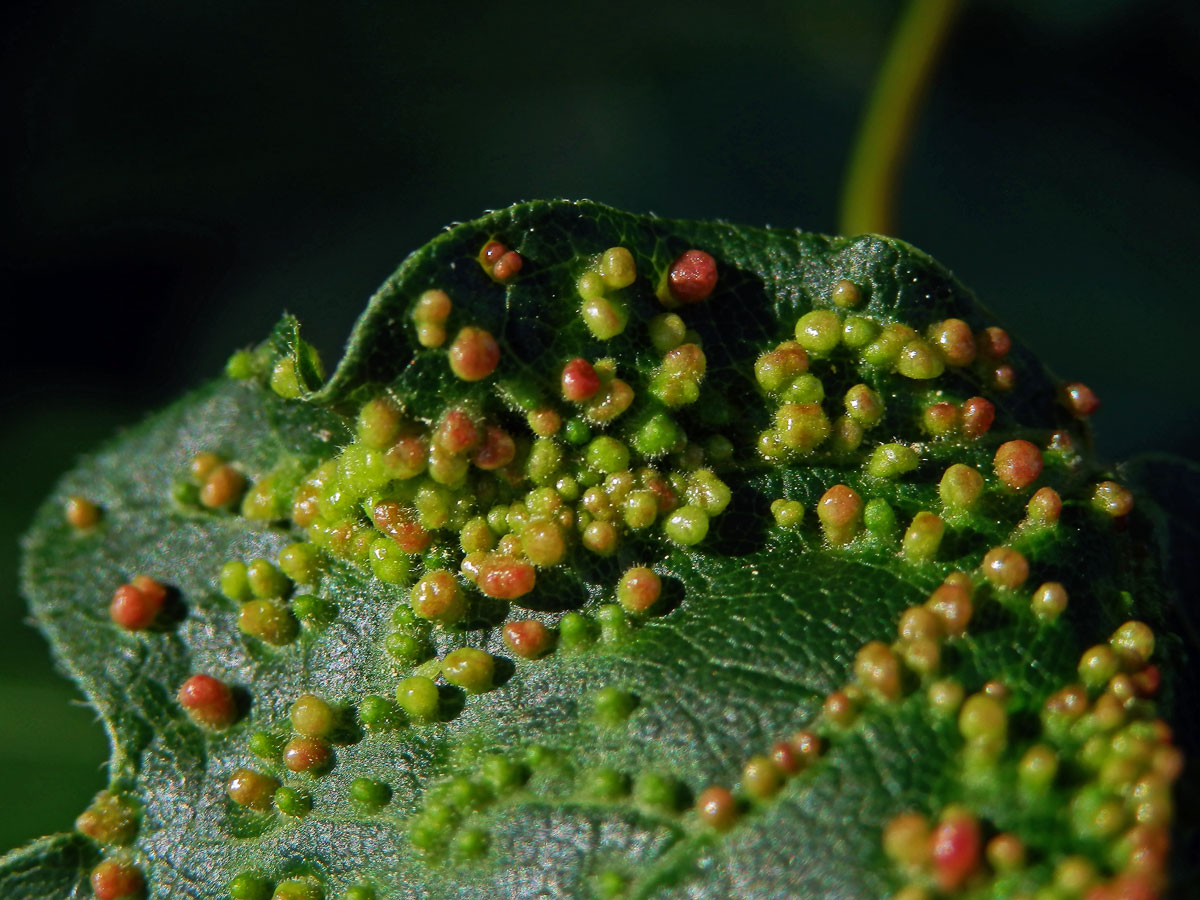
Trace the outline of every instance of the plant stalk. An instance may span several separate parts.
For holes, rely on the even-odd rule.
[[[960,0],[911,0],[901,15],[862,119],[844,182],[838,229],[844,234],[878,233],[889,234],[894,231],[894,213],[899,175],[908,149],[913,128],[934,64],[951,26]]]

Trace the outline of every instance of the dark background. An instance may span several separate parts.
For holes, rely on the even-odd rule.
[[[68,705],[75,691],[52,671],[45,645],[26,625],[17,587],[17,541],[40,499],[80,452],[221,368],[230,349],[262,338],[283,309],[295,312],[330,363],[367,297],[407,253],[450,222],[531,197],[587,197],[636,211],[835,231],[838,187],[861,107],[899,5],[881,0],[500,4],[118,2],[10,4],[0,37],[3,203],[0,209],[0,766],[0,850],[65,826],[104,782],[105,738],[88,711]],[[1061,373],[1090,383],[1106,404],[1097,418],[1100,450],[1112,459],[1156,447],[1196,458],[1200,405],[1191,371],[1200,330],[1195,283],[1200,235],[1200,4],[1147,0],[968,1],[916,133],[901,195],[899,233],[945,262]]]

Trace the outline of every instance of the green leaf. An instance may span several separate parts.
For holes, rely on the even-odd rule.
[[[98,858],[95,847],[79,834],[61,834],[38,839],[25,847],[0,857],[0,896],[30,900],[57,900],[89,896],[88,873]]]
[[[111,787],[83,824],[113,860],[140,868],[153,897],[257,896],[392,897],[884,897],[910,883],[969,897],[1029,895],[1089,863],[1103,882],[1121,874],[1130,841],[1186,834],[1189,814],[1171,818],[1174,747],[1154,719],[1184,725],[1180,677],[1194,645],[1179,632],[1150,517],[1126,509],[1113,473],[1090,457],[1087,427],[1061,401],[1063,386],[1018,343],[1007,349],[991,315],[938,264],[905,243],[870,235],[851,239],[629,215],[592,203],[534,202],[453,227],[408,258],[370,302],[329,380],[291,318],[219,377],[80,463],[43,507],[25,546],[24,589],[60,663],[86,692],[112,734]],[[928,839],[882,842],[886,825],[909,811],[950,832],[1016,835],[1027,849],[1025,866],[1005,869],[1002,852],[919,862]],[[150,627],[126,629],[109,617],[112,592],[145,574],[169,589]],[[1042,713],[1049,697],[1078,682],[1081,653],[1095,647],[1087,712]],[[233,709],[216,699],[189,717],[176,693],[197,672],[232,686]],[[715,259],[716,289],[695,303],[669,276],[705,271],[676,262],[694,248]],[[286,788],[258,810],[230,798],[229,779],[246,768]],[[732,825],[716,827],[694,808],[714,785],[733,790]],[[1059,774],[1039,789],[1021,759],[1037,744],[1054,750]],[[98,525],[76,528],[63,518],[67,498],[83,496],[102,510]],[[641,585],[617,591],[627,572],[644,566],[662,581],[658,600]],[[1136,619],[1156,636],[1149,669],[1143,630],[1108,646],[1115,629]],[[573,370],[583,401],[563,399],[563,367],[578,357],[596,365]],[[1062,582],[1070,601],[1057,618],[1041,585]],[[960,594],[972,596],[965,634],[942,622],[965,610]],[[952,606],[913,614],[935,591]],[[16,878],[25,855],[5,860],[0,878]],[[495,240],[517,256],[480,255]],[[329,762],[308,772],[294,768],[325,753]],[[245,776],[232,794],[253,800]]]

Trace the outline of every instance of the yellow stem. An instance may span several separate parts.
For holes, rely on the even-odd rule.
[[[840,214],[840,231],[844,234],[891,233],[898,177],[908,147],[912,129],[934,63],[952,22],[960,0],[911,0],[901,16],[862,120],[845,179]]]

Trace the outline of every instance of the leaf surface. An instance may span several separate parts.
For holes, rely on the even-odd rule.
[[[85,459],[46,503],[27,541],[24,588],[60,663],[87,693],[112,734],[111,790],[138,825],[104,852],[143,873],[151,896],[201,898],[250,896],[419,897],[805,897],[865,900],[947,876],[941,863],[908,867],[883,853],[882,831],[897,815],[915,810],[934,822],[960,804],[987,836],[1012,832],[1028,847],[1028,865],[1008,873],[978,858],[951,896],[1013,896],[1048,884],[1064,857],[1083,856],[1109,881],[1129,866],[1121,842],[1139,820],[1166,833],[1170,803],[1148,807],[1138,786],[1174,751],[1153,719],[1178,719],[1178,675],[1189,656],[1148,519],[1140,512],[1108,515],[1095,502],[1097,485],[1117,477],[1089,456],[1087,427],[1062,404],[1062,384],[1018,344],[1002,347],[992,315],[937,263],[905,243],[871,236],[850,239],[629,215],[593,203],[530,202],[451,228],[408,258],[372,299],[327,381],[291,318],[265,343],[231,360],[230,371]],[[1041,713],[1050,695],[1079,681],[1079,657],[1131,619],[1150,626],[1161,690],[1146,689],[1147,660],[1124,654],[1077,719]],[[221,580],[227,563],[275,562],[297,543],[315,552],[319,574],[263,592],[293,636],[246,624],[251,597]],[[899,622],[956,572],[967,573],[973,613],[965,634],[904,639]],[[320,742],[333,758],[321,774],[288,769],[289,709],[305,693],[331,704],[337,724]],[[64,836],[0,864],[0,884],[28,872],[67,891],[94,845]],[[239,713],[229,728],[211,729],[190,719],[175,693],[196,672],[232,685]],[[170,589],[150,628],[126,630],[109,618],[113,590],[146,574]],[[311,798],[305,816],[239,806],[226,784],[247,768]],[[466,609],[458,622],[429,623],[411,610],[411,585],[434,571],[451,572]],[[705,300],[679,304],[666,280],[683,253],[698,248],[716,260],[716,287]],[[207,477],[190,474],[198,453],[216,453],[248,482],[233,511],[204,505]],[[822,754],[763,790],[764,757],[803,729],[820,738]],[[488,652],[494,683],[475,693],[454,684],[439,662],[464,646]],[[1009,441],[1030,441],[1045,467],[1029,485],[1005,486],[993,460]],[[646,615],[615,603],[623,572],[651,566],[663,593]],[[848,486],[867,508],[840,540],[816,511],[834,485]],[[593,363],[609,405],[563,399],[561,372],[576,357]],[[982,694],[987,686],[1004,723],[979,739],[946,696]],[[440,693],[434,722],[397,707],[397,685],[414,675],[434,679]],[[534,620],[559,643],[539,659],[523,659],[504,641],[505,624]],[[486,330],[500,351],[495,371],[465,381],[448,361],[465,345],[467,369],[481,361],[462,329]],[[716,829],[691,807],[713,785],[732,788],[739,805],[733,826]],[[1017,552],[1030,572],[1011,588],[990,581],[981,565],[993,547]],[[1040,790],[1019,774],[1022,757],[1036,743],[1054,748],[1060,774]],[[953,463],[983,476],[971,507],[949,503],[939,485]],[[1033,594],[1045,582],[1063,583],[1071,599],[1060,617],[1033,614]],[[489,427],[512,438],[513,462],[494,469],[476,457]],[[1062,498],[1061,517],[1038,526],[1027,509],[1035,489],[1049,487]],[[100,524],[79,530],[63,520],[64,502],[78,495],[98,504]],[[845,400],[866,385],[882,405],[877,421],[855,425]],[[964,432],[963,403],[982,396],[995,408],[991,428]],[[496,270],[480,256],[492,240],[521,256],[520,271]],[[1130,767],[1108,766],[1118,734],[1149,747]],[[974,347],[969,360],[934,338],[960,319]],[[489,571],[527,585],[530,555],[558,552],[562,561],[539,564],[531,590],[504,588]],[[923,545],[919,513],[941,516],[941,541]],[[629,284],[606,250],[627,247],[637,275]],[[1119,723],[1101,722],[1101,694],[1121,695]],[[420,446],[418,472],[390,452],[407,440]],[[809,449],[803,431],[817,416],[829,433]],[[364,802],[363,778],[386,787],[384,803]],[[450,298],[444,323],[426,291]],[[835,706],[844,693],[858,713],[843,720]],[[797,320],[808,362],[796,369]]]

